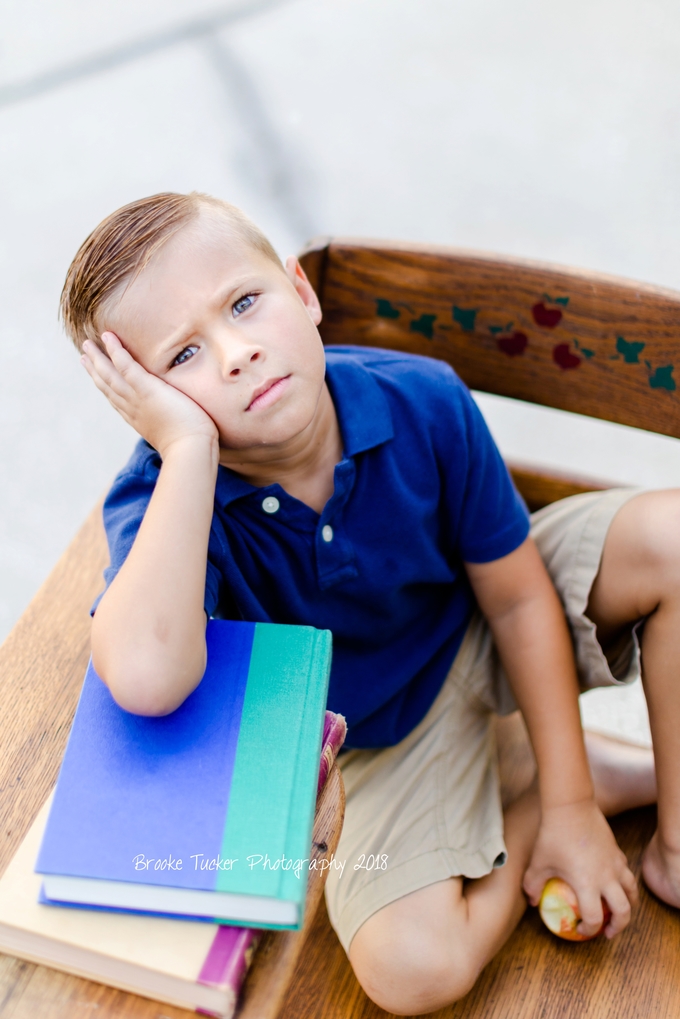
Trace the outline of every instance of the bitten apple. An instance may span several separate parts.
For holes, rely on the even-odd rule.
[[[543,921],[550,931],[562,939],[574,941],[584,941],[589,940],[602,934],[612,915],[607,903],[602,898],[603,914],[603,922],[598,931],[591,935],[586,936],[577,931],[577,926],[581,919],[576,894],[569,884],[559,878],[552,878],[545,884],[539,903],[539,912]]]

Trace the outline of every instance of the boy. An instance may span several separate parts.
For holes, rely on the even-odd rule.
[[[537,541],[571,618],[580,675],[592,686],[636,676],[638,621],[645,620],[642,642],[658,779],[659,828],[645,855],[644,880],[665,902],[680,906],[680,691],[674,671],[680,648],[680,494],[617,491],[567,500],[536,515],[533,530],[481,417],[464,386],[447,366],[429,359],[356,348],[323,349],[319,335],[320,305],[298,262],[290,257],[284,269],[268,242],[238,210],[207,196],[164,194],[131,204],[105,220],[83,244],[69,271],[62,298],[63,320],[93,381],[143,439],[113,486],[104,511],[111,552],[106,591],[93,616],[92,651],[96,668],[124,709],[149,715],[171,712],[196,687],[205,668],[205,617],[213,614],[329,627],[335,636],[329,707],[348,716],[350,749],[342,765],[349,800],[339,855],[350,864],[326,886],[330,916],[366,993],[390,1012],[431,1011],[463,996],[520,919],[527,898],[535,904],[548,877],[560,875],[577,891],[586,934],[602,923],[602,896],[613,913],[605,933],[611,937],[627,925],[636,884],[594,798],[611,813],[655,798],[652,757],[593,743],[594,792],[580,728],[576,665],[562,606],[537,549]],[[538,765],[538,781],[501,814],[489,715],[515,710],[513,696],[524,714]]]

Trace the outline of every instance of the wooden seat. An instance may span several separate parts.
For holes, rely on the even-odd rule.
[[[428,355],[448,361],[471,388],[680,437],[680,293],[583,271],[422,245],[323,238],[310,244],[300,259],[321,300],[324,316],[321,332],[325,343],[369,345]],[[455,1005],[435,1014],[442,1019],[594,1019],[680,1016],[680,915],[651,897],[642,887],[640,905],[629,928],[615,940],[578,945],[559,942],[543,928],[535,910],[530,910],[506,946],[487,968],[471,993]],[[361,990],[321,907],[281,1013],[282,1019],[313,1016],[317,1019],[375,1019],[385,1015]],[[572,494],[607,487],[605,483],[534,469],[526,465],[511,465],[516,483],[532,509]],[[632,811],[613,820],[612,828],[638,876],[642,852],[655,827],[655,810]]]
[[[311,245],[301,259],[322,299],[324,342],[366,344],[423,353],[449,360],[471,387],[679,436],[680,418],[674,363],[680,329],[680,294],[571,270],[418,246],[325,240]],[[0,651],[1,690],[0,818],[4,835],[0,848],[0,871],[4,868],[55,781],[89,654],[89,607],[99,588],[107,556],[99,508],[93,512]],[[557,1019],[680,1015],[680,922],[677,914],[644,892],[632,926],[615,941],[565,946],[546,932],[532,910],[465,1000],[438,1014],[449,1019]],[[269,936],[246,983],[240,1019],[267,1019],[276,1014],[297,955],[297,966],[280,1014],[287,1019],[367,1019],[385,1015],[365,997],[327,920],[319,886],[311,887],[305,929],[300,935]],[[88,1019],[92,1018],[178,1019],[190,1013],[0,955],[0,1019]],[[553,475],[519,465],[513,473],[532,508],[573,493],[599,487],[593,481]],[[343,789],[336,769],[316,809],[315,852],[332,852],[338,839]],[[654,823],[654,812],[647,809],[616,819],[612,825],[635,870]]]

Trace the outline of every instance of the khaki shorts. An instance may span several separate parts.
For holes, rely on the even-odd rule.
[[[395,746],[376,750],[352,750],[339,758],[348,799],[342,836],[326,884],[326,900],[331,921],[346,952],[356,931],[374,912],[410,892],[452,876],[481,877],[505,862],[506,854],[492,721],[492,713],[507,714],[517,708],[484,618],[475,614],[441,690],[426,716],[406,738]],[[642,490],[617,489],[570,497],[533,514],[531,531],[564,605],[573,637],[579,678],[583,689],[631,682],[641,674],[637,624],[632,628],[625,646],[618,646],[615,661],[608,661],[597,641],[594,624],[584,615],[610,523],[620,507]]]

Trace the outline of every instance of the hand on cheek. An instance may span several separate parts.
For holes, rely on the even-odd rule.
[[[105,355],[93,341],[84,342],[81,362],[96,385],[122,417],[165,458],[172,445],[186,440],[214,442],[217,449],[218,433],[215,424],[206,412],[189,397],[142,367],[123,346],[114,333],[104,332],[101,338],[106,351]]]

